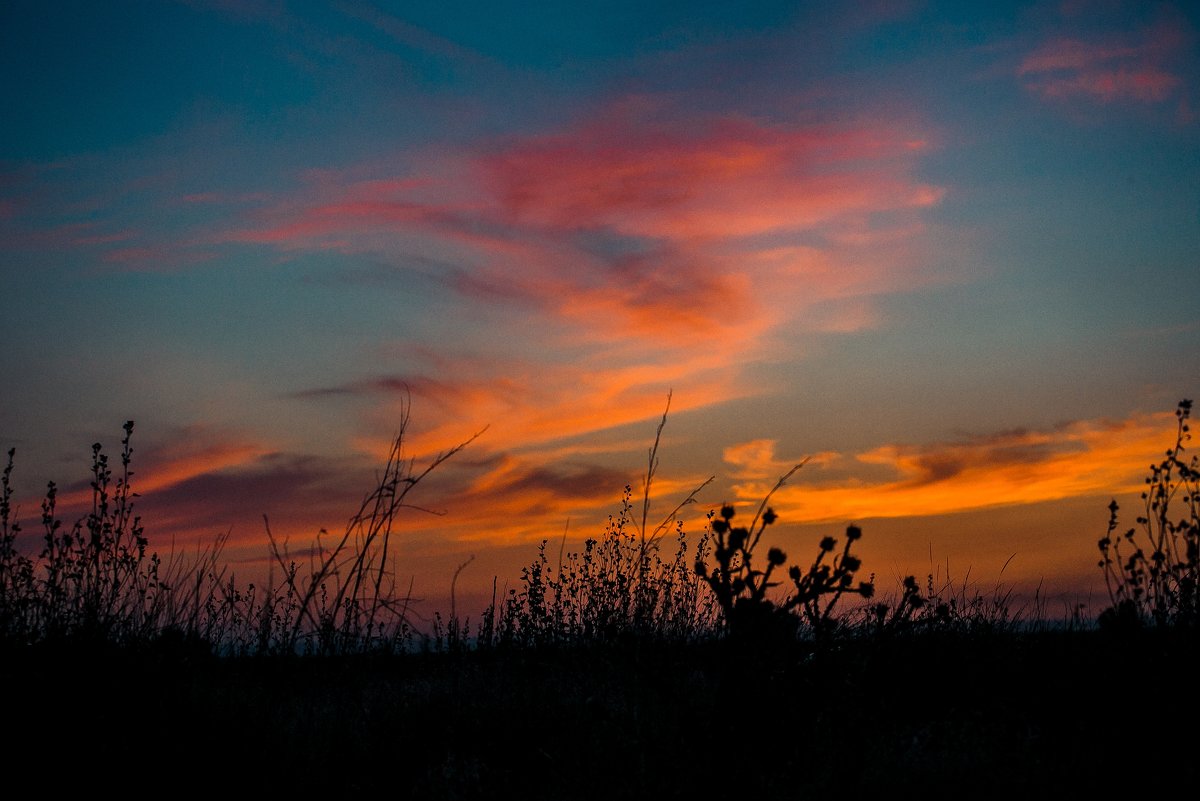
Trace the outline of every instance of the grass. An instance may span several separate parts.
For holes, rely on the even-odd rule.
[[[818,541],[811,561],[795,564],[768,537],[777,518],[767,494],[746,526],[733,506],[719,506],[693,536],[680,517],[707,482],[662,516],[650,504],[664,417],[655,435],[641,488],[625,487],[605,529],[575,552],[543,540],[515,587],[471,621],[454,611],[423,632],[412,623],[410,595],[395,583],[396,516],[422,482],[469,441],[419,466],[403,455],[406,414],[378,480],[337,537],[323,532],[308,560],[297,559],[269,535],[275,577],[264,585],[239,585],[221,562],[223,541],[189,555],[155,553],[134,509],[132,423],[125,424],[119,466],[113,467],[98,443],[91,449],[91,509],[70,526],[59,518],[56,486],[49,485],[33,543],[13,514],[14,451],[0,476],[0,677],[5,689],[0,749],[17,766],[56,785],[157,792],[200,781],[212,792],[383,791],[402,798],[581,798],[846,795],[999,796],[1142,792],[1195,788],[1198,700],[1185,679],[1196,663],[1197,461],[1184,459],[1190,402],[1180,403],[1175,445],[1151,472],[1138,527],[1118,535],[1117,511],[1099,549],[1113,604],[1096,619],[1051,626],[1040,606],[1017,610],[1000,582],[988,593],[944,576],[906,577],[894,588],[879,587],[853,550],[865,533],[855,525]]]

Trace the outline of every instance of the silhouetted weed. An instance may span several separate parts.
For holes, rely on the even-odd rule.
[[[1098,543],[1101,556],[1100,564],[1112,605],[1102,613],[1098,621],[1102,627],[1110,629],[1131,629],[1146,623],[1159,627],[1175,626],[1194,627],[1200,623],[1200,457],[1194,456],[1185,462],[1185,445],[1191,438],[1188,422],[1192,401],[1184,398],[1177,406],[1175,444],[1166,451],[1163,461],[1150,467],[1150,474],[1145,480],[1147,488],[1141,495],[1145,511],[1136,521],[1141,530],[1132,527],[1117,535],[1119,507],[1115,499],[1109,504],[1110,518],[1107,533]],[[1123,547],[1130,549],[1128,555],[1123,554]]]
[[[479,632],[480,646],[515,645],[522,646],[613,643],[636,638],[669,641],[692,641],[712,633],[715,622],[714,606],[690,567],[696,558],[703,558],[709,546],[705,535],[690,547],[681,521],[675,521],[676,547],[669,559],[660,554],[659,539],[649,542],[641,538],[632,523],[631,487],[626,485],[618,513],[610,517],[601,538],[585,540],[582,551],[567,553],[552,566],[546,552],[547,540],[538,547],[537,558],[521,571],[521,589],[510,589],[508,597],[486,610]]]
[[[13,519],[11,480],[15,450],[10,450],[0,481],[0,642],[17,646],[60,640],[82,643],[129,645],[185,643],[194,651],[198,642],[223,655],[394,653],[409,648],[414,632],[408,613],[410,597],[396,591],[391,541],[398,512],[409,506],[408,495],[423,479],[472,440],[435,457],[421,470],[403,456],[402,443],[408,421],[407,406],[378,483],[365,497],[341,536],[328,548],[319,538],[305,570],[266,528],[275,569],[264,585],[242,583],[220,562],[225,536],[193,554],[173,553],[164,561],[151,550],[139,518],[133,514],[135,493],[130,489],[133,422],[125,423],[120,473],[115,477],[99,442],[92,447],[91,510],[69,529],[58,516],[56,484],[49,483],[42,505],[42,548],[35,558],[19,548],[20,524]]]
[[[50,481],[42,505],[42,549],[35,559],[20,551],[16,544],[21,525],[11,519],[11,476],[15,451],[10,449],[3,477],[0,511],[0,618],[1,634],[11,645],[67,638],[77,641],[127,643],[146,641],[162,627],[169,589],[160,576],[161,563],[156,554],[146,555],[147,541],[139,518],[133,514],[135,496],[130,487],[133,422],[125,423],[120,473],[114,481],[112,470],[99,442],[92,446],[90,511],[69,529],[57,515],[57,486]]]
[[[816,557],[806,570],[794,564],[786,570],[792,586],[781,600],[769,598],[768,592],[782,583],[770,577],[787,562],[787,555],[777,547],[768,548],[765,569],[754,568],[754,555],[765,529],[776,521],[778,515],[767,505],[770,493],[763,500],[749,527],[734,526],[735,508],[729,505],[722,506],[719,516],[710,516],[710,525],[715,537],[713,552],[715,564],[711,571],[703,560],[697,560],[695,570],[712,590],[722,611],[730,634],[736,638],[794,637],[802,620],[816,637],[823,637],[830,632],[836,603],[847,593],[870,599],[875,586],[869,581],[854,581],[861,564],[860,560],[849,552],[862,533],[858,526],[849,526],[846,531],[846,543],[836,555],[837,542],[832,536],[820,539]],[[798,465],[776,483],[777,490],[796,469]]]

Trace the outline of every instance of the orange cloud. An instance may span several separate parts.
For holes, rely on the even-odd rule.
[[[131,467],[133,472],[130,482],[135,492],[144,495],[168,489],[200,476],[247,466],[271,452],[260,443],[243,441],[209,431],[202,426],[191,426],[178,432],[167,441],[144,446],[135,441]],[[93,491],[85,485],[75,485],[58,494],[59,511],[65,514],[90,505]],[[120,457],[118,451],[107,449],[114,487],[120,471]]]
[[[812,480],[812,473],[802,471],[774,496],[772,503],[785,521],[798,523],[848,521],[876,518],[927,516],[1088,496],[1122,494],[1138,490],[1150,464],[1167,448],[1174,419],[1169,413],[1133,417],[1122,422],[1081,421],[1049,431],[1014,431],[958,443],[941,443],[927,446],[887,445],[854,456],[860,467],[849,476],[832,481]],[[774,441],[762,440],[727,448],[725,460],[733,466],[735,477],[745,479],[734,487],[740,499],[758,501],[769,490],[783,463],[774,456]]]
[[[589,514],[601,506],[613,505],[625,484],[634,479],[626,472],[586,465],[542,463],[506,455],[492,459],[486,470],[474,477],[467,486],[455,491],[453,498],[453,520],[446,521],[464,540],[503,543],[535,540],[555,536],[570,519]]]
[[[674,414],[748,394],[736,382],[736,375],[719,352],[713,357],[691,353],[676,364],[606,364],[600,359],[588,359],[575,363],[534,363],[513,358],[500,365],[468,357],[436,378],[420,373],[320,390],[326,394],[347,392],[374,397],[371,431],[385,431],[411,399],[424,411],[408,442],[414,454],[424,457],[462,442],[465,432],[489,427],[477,446],[491,452],[563,447],[559,440],[573,440],[595,432],[661,416],[668,391],[675,390]],[[382,457],[388,443],[372,438],[358,443],[359,448]]]
[[[657,114],[653,103],[613,105],[563,131],[503,140],[481,151],[435,154],[419,172],[315,171],[305,176],[305,191],[215,238],[288,250],[332,249],[402,256],[455,294],[455,300],[487,309],[487,340],[453,345],[488,352],[487,358],[404,356],[405,370],[299,393],[313,400],[362,395],[374,399],[367,423],[372,431],[387,430],[408,390],[421,405],[421,428],[410,441],[424,455],[454,446],[469,432],[491,425],[481,445],[493,452],[554,446],[556,441],[656,417],[670,388],[684,411],[767,390],[740,383],[741,366],[764,356],[776,331],[853,331],[877,324],[876,296],[909,291],[935,280],[913,244],[926,234],[920,217],[944,192],[917,179],[917,163],[929,136],[897,120],[783,123],[736,117],[677,119]],[[387,443],[371,440],[358,444],[378,456]]]
[[[776,459],[775,453],[776,439],[758,439],[726,447],[723,452],[723,460],[734,468],[731,473],[739,479],[769,480],[775,481],[802,461],[807,469],[826,467],[840,460],[841,456],[834,452],[821,452],[793,462]]]

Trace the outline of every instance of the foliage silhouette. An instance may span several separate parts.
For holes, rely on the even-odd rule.
[[[14,519],[12,477],[15,449],[10,451],[0,482],[0,642],[13,647],[62,640],[78,643],[133,645],[186,643],[225,655],[343,654],[404,651],[415,634],[409,613],[411,596],[397,592],[392,542],[398,512],[413,507],[408,495],[434,470],[474,440],[477,434],[419,467],[404,455],[403,442],[409,419],[407,404],[380,476],[332,547],[322,545],[323,529],[304,568],[274,536],[265,518],[271,560],[283,571],[281,581],[269,576],[266,586],[240,582],[220,559],[227,535],[193,554],[172,553],[165,561],[151,551],[139,517],[133,514],[135,494],[131,489],[132,421],[125,423],[120,473],[116,479],[100,444],[92,445],[91,511],[68,529],[58,515],[56,484],[49,483],[42,505],[43,548],[35,558],[20,548],[21,525]]]
[[[824,536],[809,566],[788,566],[784,550],[765,545],[764,534],[778,519],[770,498],[804,463],[794,466],[761,501],[749,525],[739,525],[732,504],[709,512],[705,529],[690,543],[681,514],[712,479],[702,483],[653,526],[650,503],[667,410],[658,425],[635,507],[633,486],[625,486],[619,507],[600,536],[586,540],[581,550],[550,557],[545,539],[515,588],[492,600],[473,630],[453,609],[448,620],[435,616],[431,633],[421,634],[412,620],[412,595],[398,588],[392,540],[399,511],[414,506],[410,493],[474,437],[418,467],[402,450],[409,419],[407,406],[381,473],[338,538],[321,531],[306,563],[294,557],[265,523],[273,569],[265,584],[240,583],[222,559],[226,535],[190,554],[173,551],[164,558],[150,548],[132,489],[133,422],[125,423],[119,465],[114,467],[98,442],[91,448],[89,509],[69,527],[59,516],[58,487],[50,482],[41,505],[41,548],[30,548],[14,512],[13,449],[0,476],[0,643],[13,647],[56,641],[189,649],[226,655],[335,655],[437,651],[620,643],[633,640],[680,643],[772,638],[784,641],[920,631],[990,632],[1020,625],[1000,587],[990,599],[935,586],[932,574],[924,591],[912,575],[901,580],[897,597],[878,600],[875,576],[860,581],[863,565],[853,549],[863,530],[848,525],[843,543]],[[1195,627],[1200,616],[1200,462],[1185,457],[1191,401],[1179,403],[1174,445],[1146,480],[1145,513],[1120,537],[1114,500],[1108,533],[1099,544],[1111,605],[1096,621],[1103,627]],[[839,604],[849,596],[865,602],[842,611]],[[662,547],[672,531],[674,548]]]
[[[1114,498],[1109,506],[1110,518],[1106,535],[1097,543],[1102,557],[1099,562],[1112,605],[1101,614],[1098,622],[1105,628],[1136,628],[1148,623],[1157,627],[1196,627],[1200,622],[1200,459],[1196,454],[1186,461],[1185,444],[1191,440],[1189,423],[1192,401],[1186,398],[1177,405],[1175,441],[1161,462],[1150,466],[1150,475],[1145,478],[1146,489],[1141,494],[1145,512],[1136,519],[1137,526],[1117,535],[1119,506]]]

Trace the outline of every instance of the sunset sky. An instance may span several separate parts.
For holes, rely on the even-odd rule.
[[[791,465],[811,457],[774,498],[781,522],[769,535],[797,561],[810,557],[820,536],[861,524],[864,564],[886,590],[904,573],[927,573],[1101,604],[1096,547],[1115,496],[1132,526],[1137,487],[1173,440],[1175,403],[1200,392],[1200,11],[1195,4],[1096,2],[1026,3],[309,3],[193,2],[3,3],[0,24],[0,447],[17,449],[13,479],[30,532],[48,479],[60,483],[66,501],[82,497],[93,441],[117,455],[123,422],[134,419],[134,489],[153,544],[193,546],[229,532],[228,559],[247,576],[263,565],[264,520],[299,549],[322,528],[339,532],[371,483],[411,399],[405,450],[419,464],[483,431],[416,489],[413,502],[443,513],[404,515],[400,570],[431,611],[446,597],[455,566],[475,556],[459,580],[459,605],[478,610],[494,579],[511,586],[544,537],[573,549],[618,509],[623,485],[637,487],[670,392],[653,507],[663,514],[711,475],[686,525],[698,535],[706,511],[727,501],[752,508]]]

